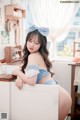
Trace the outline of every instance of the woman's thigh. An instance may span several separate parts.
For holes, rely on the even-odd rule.
[[[64,120],[66,116],[71,108],[72,101],[71,98],[70,94],[63,88],[61,87],[59,87],[59,120]]]

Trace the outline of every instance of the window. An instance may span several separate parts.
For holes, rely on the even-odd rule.
[[[80,9],[79,7],[78,11],[75,16],[73,20],[73,25],[77,25],[75,26],[80,25]]]
[[[72,57],[73,55],[72,51],[73,49],[73,42],[75,38],[75,32],[69,32],[67,37],[62,41],[61,42],[57,42],[56,46],[57,50],[57,56],[60,57]]]
[[[73,43],[74,39],[78,38],[76,39],[80,40],[80,32],[79,28],[80,24],[80,9],[79,7],[78,11],[73,20],[73,21],[72,25],[73,23],[72,27],[73,26],[67,36],[64,40],[60,42],[56,42],[56,57],[57,57],[61,58],[59,57],[64,58],[66,57],[67,58],[71,58],[73,55]]]

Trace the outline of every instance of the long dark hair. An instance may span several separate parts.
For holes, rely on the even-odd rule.
[[[42,56],[45,62],[47,69],[51,74],[52,77],[53,75],[52,71],[51,73],[52,64],[49,60],[48,57],[49,53],[47,49],[47,38],[41,34],[40,34],[38,30],[34,30],[36,31],[30,32],[28,33],[26,37],[26,41],[23,49],[23,62],[22,71],[24,72],[25,67],[26,68],[28,61],[28,57],[30,53],[27,48],[27,42],[31,36],[36,35],[38,35],[38,39],[41,46],[40,45],[39,52]]]

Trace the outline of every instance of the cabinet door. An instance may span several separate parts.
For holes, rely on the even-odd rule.
[[[11,85],[11,96],[12,94],[11,99],[11,120],[58,120],[58,86],[54,85],[42,85],[38,84],[34,86],[25,85],[23,89],[21,90],[20,90],[16,87],[14,82],[12,82]]]
[[[0,113],[7,113],[8,117],[8,119],[6,120],[11,120],[10,117],[10,104],[11,106],[10,99],[10,82],[4,82],[0,81]]]

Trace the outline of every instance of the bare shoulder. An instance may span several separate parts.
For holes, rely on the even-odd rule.
[[[36,59],[38,57],[38,53],[33,53],[28,56],[28,60]]]
[[[28,56],[28,64],[34,64],[39,66],[45,69],[46,69],[46,66],[44,60],[42,56],[39,52],[35,52],[37,53],[33,53]]]
[[[33,53],[29,55],[28,58],[28,63],[33,64],[38,64],[39,54],[37,53]]]

